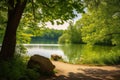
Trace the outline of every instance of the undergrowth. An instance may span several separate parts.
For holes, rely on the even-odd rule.
[[[22,52],[25,53],[25,48],[21,48],[24,46],[20,46],[20,49],[18,46],[18,48],[14,57],[14,58],[8,61],[0,61],[0,80],[38,80],[38,79],[40,75],[39,73],[32,69],[28,69],[27,66],[27,58],[21,54]]]
[[[105,53],[101,54],[97,53],[84,53],[81,57],[79,62],[83,64],[87,64],[98,65],[115,65],[120,64],[120,51],[116,52],[118,51],[114,52],[111,51],[110,53]]]

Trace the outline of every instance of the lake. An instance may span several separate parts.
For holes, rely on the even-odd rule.
[[[63,44],[65,45],[61,44],[23,44],[26,46],[28,53],[27,51],[27,55],[31,56],[35,54],[38,54],[44,56],[48,58],[50,58],[51,54],[56,54],[61,55],[64,61],[67,62],[75,64],[80,62],[82,59],[83,57],[84,59],[89,61],[89,59],[92,59],[89,57],[92,57],[93,60],[95,56],[95,59],[101,58],[99,57],[102,56],[102,58],[108,56],[112,56],[110,55],[115,56],[112,54],[117,53],[119,53],[118,55],[120,55],[120,48],[119,50],[118,48],[116,49],[115,47],[111,46],[99,46],[97,45],[93,46],[89,46],[84,44]]]

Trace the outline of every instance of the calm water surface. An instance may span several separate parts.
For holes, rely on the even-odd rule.
[[[64,60],[65,61],[71,63],[75,63],[79,61],[82,55],[82,54],[86,53],[93,54],[91,53],[100,54],[102,55],[103,54],[109,53],[113,51],[117,51],[113,48],[115,47],[103,46],[91,46],[93,47],[81,44],[68,44],[64,45],[58,44],[25,44],[25,47],[26,45],[28,51],[27,54],[31,56],[31,55],[38,54],[44,56],[48,58],[50,58],[51,54],[56,54],[61,55]]]
[[[64,60],[67,60],[67,55],[66,57],[63,51],[60,47],[64,46],[63,45],[57,44],[25,44],[26,47],[28,52],[26,53],[31,56],[31,55],[38,54],[46,57],[49,58],[51,57],[51,54],[56,54],[61,55]]]

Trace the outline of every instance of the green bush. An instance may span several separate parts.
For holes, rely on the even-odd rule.
[[[15,58],[9,61],[0,61],[0,80],[23,80],[21,79],[28,80],[37,80],[39,76],[39,74],[33,70],[31,69],[27,69],[26,66],[26,61],[25,63],[24,58],[18,55],[16,55]]]
[[[59,36],[58,43],[70,43],[70,35],[66,33],[64,34],[60,37]]]
[[[82,54],[80,63],[87,64],[101,65],[113,65],[120,64],[120,53],[115,52],[117,53],[113,52],[109,52],[111,53],[108,53],[104,54],[106,53],[101,54],[97,53],[88,53]]]
[[[27,52],[27,48],[23,45],[19,44],[20,45],[17,45],[15,53],[18,54],[25,54]]]
[[[26,53],[26,48],[23,46],[21,45],[16,48],[16,52],[14,58],[8,61],[0,61],[0,80],[37,80],[39,77],[39,73],[32,69],[28,69],[27,66],[28,59],[27,61],[28,57],[21,54]]]

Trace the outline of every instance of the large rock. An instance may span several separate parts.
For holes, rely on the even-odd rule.
[[[45,57],[38,55],[33,55],[32,57],[31,55],[30,61],[29,59],[27,67],[30,68],[35,69],[42,74],[51,75],[55,74],[54,73],[53,71],[55,67],[49,59]]]
[[[62,60],[62,56],[61,55],[53,54],[51,55],[51,59],[56,61],[61,60]]]

